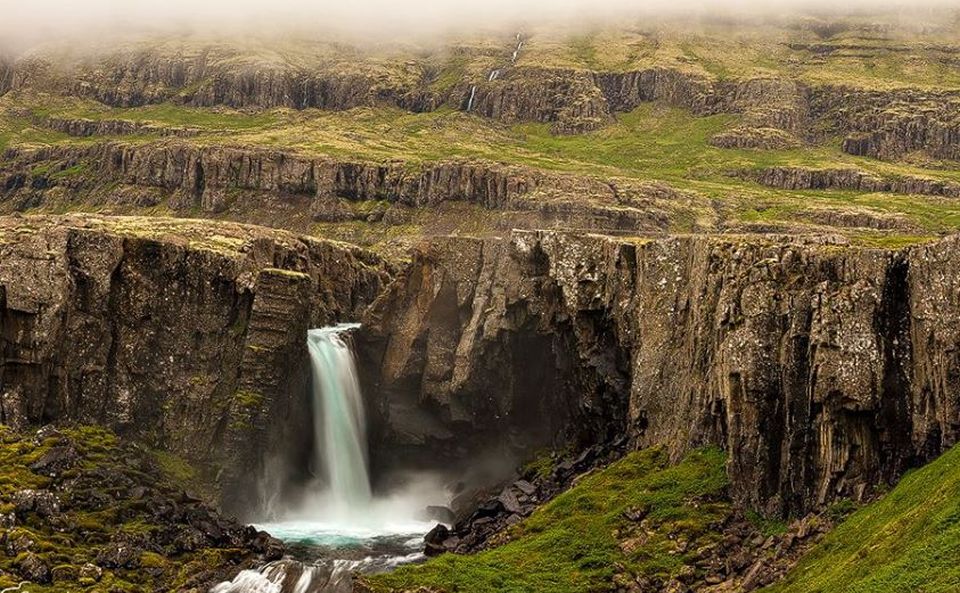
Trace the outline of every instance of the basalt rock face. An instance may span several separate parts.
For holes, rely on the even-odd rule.
[[[378,162],[346,161],[323,157],[312,158],[288,152],[224,147],[201,147],[172,141],[152,144],[105,143],[82,147],[55,147],[6,151],[0,173],[0,199],[9,209],[20,210],[50,204],[49,199],[86,200],[123,206],[152,207],[162,203],[175,210],[214,213],[250,210],[250,204],[285,210],[285,218],[304,217],[321,221],[339,221],[359,217],[372,223],[386,215],[383,210],[353,212],[350,203],[376,200],[407,208],[433,207],[443,202],[465,202],[489,209],[522,213],[511,224],[523,226],[524,212],[531,226],[549,226],[553,220],[562,220],[570,227],[632,230],[656,230],[665,228],[670,221],[659,204],[684,200],[685,196],[663,184],[621,183],[622,187],[594,178],[548,173],[534,169],[483,161],[444,161],[413,166],[399,161]]]
[[[548,122],[556,134],[582,133],[604,126],[616,115],[652,101],[690,110],[697,115],[738,114],[742,117],[741,133],[719,137],[717,145],[765,149],[786,147],[800,141],[818,142],[831,135],[841,135],[845,152],[894,160],[914,151],[925,151],[935,158],[960,159],[960,133],[956,91],[926,91],[917,89],[867,90],[834,85],[812,85],[783,77],[761,77],[727,80],[681,69],[660,67],[624,72],[596,71],[516,65],[502,66],[488,79],[463,74],[449,85],[436,85],[440,73],[430,60],[381,63],[358,52],[327,56],[313,55],[295,57],[220,45],[169,47],[161,43],[155,46],[76,57],[37,54],[0,64],[0,95],[8,89],[49,91],[97,100],[112,106],[134,106],[169,101],[199,107],[223,105],[238,108],[315,108],[341,110],[364,106],[392,106],[420,113],[448,106],[508,122]]]
[[[58,118],[47,118],[37,121],[41,126],[76,137],[109,136],[117,136],[135,134],[149,134],[161,136],[189,137],[198,135],[199,130],[194,128],[166,127],[124,120],[101,120]]]
[[[887,91],[861,91],[850,89],[835,88],[814,90],[809,93],[811,112],[826,123],[831,129],[845,136],[842,147],[845,152],[857,155],[893,160],[915,151],[923,151],[936,158],[960,159],[960,119],[957,114],[960,109],[960,94],[955,91],[934,91],[928,92],[911,89]]]
[[[231,510],[248,509],[256,492],[250,486],[269,457],[310,447],[305,338],[307,327],[355,317],[380,290],[388,275],[382,262],[359,250],[238,225],[180,223],[165,229],[160,222],[132,219],[6,218],[2,220],[3,243],[0,247],[0,332],[3,342],[0,422],[18,427],[50,422],[78,422],[103,425],[178,454],[207,469],[221,491],[222,502]]]
[[[569,295],[551,278],[552,262],[536,241],[526,244],[497,240],[437,239],[417,253],[414,262],[368,312],[357,340],[366,377],[378,377],[378,382],[368,388],[379,393],[386,425],[377,428],[387,446],[377,449],[391,455],[426,448],[442,459],[454,459],[495,446],[527,450],[547,444],[570,441],[584,445],[622,434],[626,426],[627,400],[621,395],[629,389],[629,361],[616,345],[613,321],[585,283],[585,290]],[[607,260],[615,244],[589,241],[574,247],[583,249],[583,266]],[[577,298],[580,306],[570,308],[564,303]]]
[[[612,120],[611,110],[606,99],[589,74],[573,71],[532,68],[510,69],[503,78],[476,86],[472,104],[468,95],[466,101],[471,110],[487,117],[509,122],[532,121],[551,123],[555,133],[579,133],[599,128]]]
[[[950,239],[929,246],[896,252],[845,247],[827,239],[770,241],[696,237],[630,243],[598,237],[518,232],[510,240],[448,240],[425,245],[413,262],[371,310],[359,340],[365,363],[378,373],[386,420],[379,437],[392,449],[430,447],[456,458],[494,433],[526,438],[524,445],[537,446],[550,441],[596,442],[625,432],[637,447],[664,445],[675,455],[704,444],[719,444],[728,451],[733,494],[739,502],[771,512],[801,512],[840,497],[863,498],[877,485],[895,479],[907,468],[941,452],[960,437],[960,404],[954,378],[960,365],[951,345],[960,331],[960,303],[953,269],[960,261],[960,240]]]
[[[10,86],[16,89],[44,89],[92,99],[114,107],[141,106],[170,100],[197,107],[221,105],[237,108],[317,108],[339,110],[382,104],[390,104],[415,111],[434,109],[443,101],[426,90],[425,72],[420,66],[410,66],[402,72],[387,75],[374,64],[365,62],[358,56],[353,56],[353,61],[319,61],[307,67],[285,59],[263,59],[240,48],[214,44],[201,47],[187,45],[172,49],[161,43],[157,47],[135,48],[71,58],[55,55],[29,55],[20,59]]]
[[[742,177],[755,180],[759,183],[772,187],[794,190],[823,189],[837,189],[858,191],[929,195],[954,198],[960,197],[960,183],[920,177],[904,176],[884,178],[856,169],[813,169],[798,167],[772,167],[767,169],[743,171],[738,174]]]

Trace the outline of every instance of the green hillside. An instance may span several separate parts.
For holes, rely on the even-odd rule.
[[[854,513],[808,555],[781,585],[766,589],[766,593],[957,593],[960,580],[960,446],[956,446],[934,462],[905,476],[895,489],[879,501]]]

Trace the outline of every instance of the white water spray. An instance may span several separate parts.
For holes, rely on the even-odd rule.
[[[426,505],[444,505],[449,499],[435,475],[413,474],[403,488],[384,496],[372,497],[368,472],[365,416],[357,369],[346,333],[357,328],[360,324],[342,324],[308,331],[307,343],[311,361],[315,440],[313,459],[318,481],[308,487],[300,500],[279,512],[275,522],[257,524],[260,528],[283,540],[322,548],[325,554],[308,564],[286,559],[242,572],[232,581],[218,584],[210,593],[278,593],[291,590],[295,593],[344,593],[350,591],[351,574],[355,572],[379,572],[422,559],[422,536],[436,523],[423,516]]]

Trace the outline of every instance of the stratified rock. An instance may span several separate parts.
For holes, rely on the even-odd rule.
[[[385,402],[387,425],[381,436],[391,454],[428,450],[438,456],[468,455],[517,434],[516,447],[532,449],[567,442],[584,445],[628,434],[635,446],[664,446],[675,454],[713,442],[728,451],[732,491],[738,502],[773,512],[802,512],[839,497],[862,499],[878,484],[895,480],[906,468],[938,454],[960,438],[960,389],[950,377],[960,376],[960,362],[943,354],[960,335],[960,305],[954,271],[960,263],[960,240],[953,238],[925,246],[896,251],[844,246],[827,237],[814,239],[690,237],[635,241],[558,233],[515,232],[509,240],[442,239],[423,245],[410,265],[369,313],[358,339]],[[455,446],[439,435],[456,421]],[[436,415],[401,413],[418,406],[437,409]]]
[[[309,369],[305,338],[307,328],[359,317],[359,311],[379,293],[388,276],[388,266],[376,256],[355,248],[237,224],[139,219],[25,217],[0,219],[0,306],[7,335],[2,363],[7,377],[0,409],[7,424],[20,427],[50,420],[101,424],[133,436],[149,434],[152,442],[212,470],[207,480],[219,479],[225,502],[238,508],[252,504],[239,493],[253,496],[254,489],[244,487],[271,452],[308,449],[312,431],[305,391]],[[47,476],[61,473],[76,461],[69,444],[60,442],[37,459],[32,469]],[[47,430],[44,439],[56,436]]]

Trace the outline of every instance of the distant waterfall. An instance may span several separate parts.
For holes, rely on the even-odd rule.
[[[472,110],[475,98],[477,88],[475,84],[471,88],[470,95],[468,100],[467,107],[466,111],[468,112]]]
[[[307,338],[312,370],[312,395],[314,406],[315,456],[329,489],[330,501],[336,509],[343,511],[367,507],[372,499],[367,467],[365,414],[354,357],[342,334],[346,331],[357,328],[360,324],[343,324],[335,326],[310,330]]]

